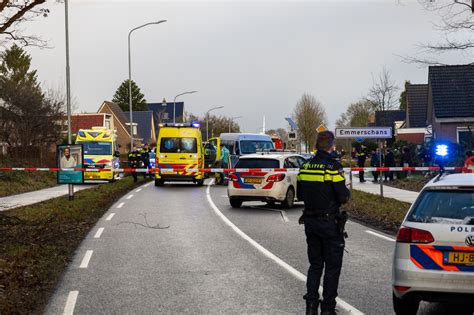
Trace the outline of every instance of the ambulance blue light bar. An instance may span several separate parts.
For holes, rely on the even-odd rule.
[[[160,122],[159,127],[187,127],[200,128],[200,124],[197,122],[194,122],[190,123],[161,123]]]
[[[438,144],[435,149],[435,153],[437,156],[444,157],[448,155],[449,154],[449,150],[447,145],[443,144]]]

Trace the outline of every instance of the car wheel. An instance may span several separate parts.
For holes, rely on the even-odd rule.
[[[396,297],[394,293],[392,293],[393,295],[393,304],[394,310],[397,315],[415,315],[417,314],[420,302],[419,300],[404,298],[406,299]]]
[[[160,179],[155,179],[155,186],[160,187],[158,186],[163,186],[164,184],[164,180]]]
[[[240,208],[242,205],[243,201],[239,199],[229,199],[231,207],[234,208]]]
[[[282,202],[282,206],[285,208],[292,208],[294,204],[295,194],[293,187],[289,187],[287,191],[285,200]]]
[[[196,182],[198,186],[203,186],[204,184],[204,179],[200,179],[202,180],[197,180]]]

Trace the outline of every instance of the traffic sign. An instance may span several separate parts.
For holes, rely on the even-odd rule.
[[[320,133],[328,130],[325,125],[321,124],[317,129],[317,132]]]
[[[375,139],[386,138],[392,138],[392,127],[378,127],[356,128],[348,128],[336,128],[335,137],[340,139],[343,138],[347,139],[354,138],[364,138],[362,139],[369,138]]]

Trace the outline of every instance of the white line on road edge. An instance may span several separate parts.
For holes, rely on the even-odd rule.
[[[103,233],[104,229],[102,226],[101,228],[99,228],[94,236],[95,239],[96,237],[96,239],[101,237],[102,233]]]
[[[121,208],[122,208],[125,203],[123,202],[122,202],[116,207],[120,209]]]
[[[85,254],[81,263],[80,268],[87,268],[93,253],[93,250],[87,250]]]
[[[63,315],[72,315],[74,312],[74,310],[77,299],[79,292],[80,291],[70,291],[68,295],[68,296],[65,307],[63,313]]]
[[[141,191],[143,189],[140,188],[138,189],[134,192],[138,192],[137,193]]]
[[[130,199],[135,195],[132,194],[128,196],[127,195],[126,199]]]
[[[395,242],[395,239],[391,238],[381,234],[374,232],[375,231],[366,230],[365,232],[367,233],[383,239],[393,242]]]
[[[110,221],[112,219],[115,214],[116,213],[111,213],[106,219],[106,221]]]
[[[149,183],[144,185],[144,187],[148,187],[153,183],[151,182]]]
[[[299,280],[305,282],[306,282],[306,276],[284,261],[272,253],[250,237],[241,230],[228,219],[217,207],[213,201],[210,192],[211,185],[215,182],[212,180],[208,185],[206,193],[208,201],[211,207],[214,211],[224,222],[226,224],[245,240],[248,242],[264,255],[282,267]],[[363,313],[341,299],[337,298],[337,302],[339,307],[340,307],[345,311],[351,314],[363,315]]]

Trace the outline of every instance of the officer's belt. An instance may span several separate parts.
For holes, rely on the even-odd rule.
[[[319,218],[334,218],[340,212],[338,211],[328,211],[309,209],[304,209],[304,213],[305,215],[314,217]]]

